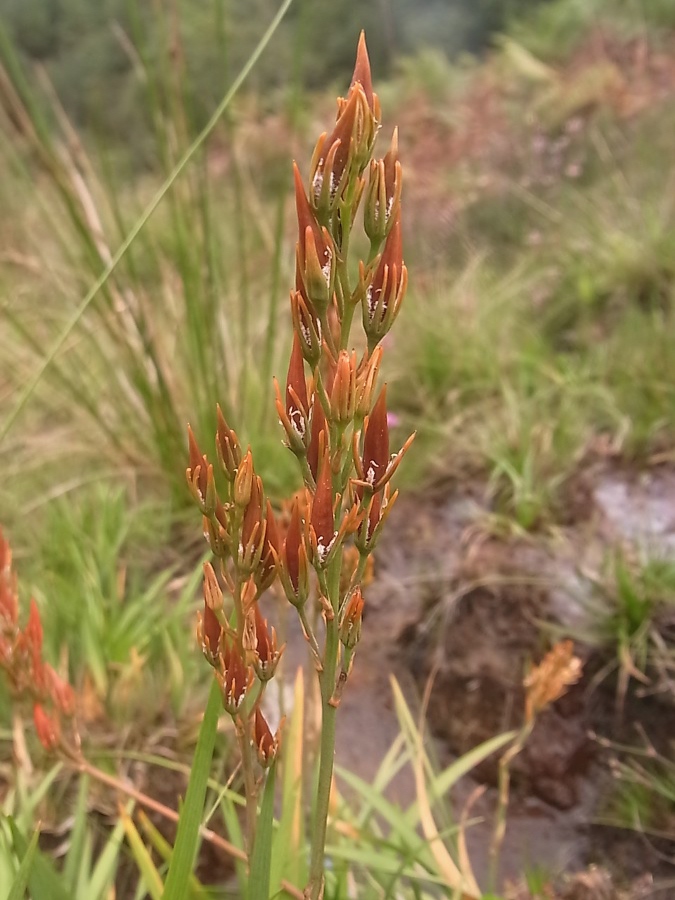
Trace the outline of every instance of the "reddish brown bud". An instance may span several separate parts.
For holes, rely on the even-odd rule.
[[[283,647],[278,651],[277,646],[276,632],[274,628],[269,629],[267,621],[263,619],[257,602],[253,605],[255,636],[255,643],[254,666],[261,681],[267,681],[273,677],[279,660],[283,651]]]
[[[368,190],[364,207],[364,228],[372,243],[378,246],[386,237],[393,223],[398,217],[402,187],[402,172],[398,156],[398,132],[395,128],[390,149],[382,160],[371,160]]]
[[[358,43],[356,61],[350,85],[350,90],[357,82],[361,85],[367,100],[369,109],[374,112],[374,98],[371,71],[370,63],[366,44],[365,33],[362,29]]]
[[[306,296],[321,315],[326,310],[332,298],[335,273],[334,268],[334,254],[332,240],[326,228],[320,226],[308,202],[297,165],[294,162],[294,176],[299,235],[297,247],[297,266],[300,273]]]
[[[312,542],[318,564],[324,564],[327,555],[332,546],[335,535],[333,503],[332,476],[329,453],[326,449],[322,462],[312,503],[310,522],[312,534]]]
[[[300,606],[306,601],[309,589],[308,562],[303,537],[299,502],[297,498],[293,502],[291,510],[290,519],[280,556],[279,574],[287,597],[293,605]]]
[[[234,715],[239,707],[252,680],[252,672],[247,668],[233,639],[225,636],[222,641],[222,650],[223,670],[216,673],[223,698],[224,707],[230,714]]]
[[[386,384],[382,389],[370,415],[367,421],[364,440],[363,465],[364,480],[376,490],[387,469],[390,457],[389,452],[389,431],[386,404]]]
[[[208,462],[206,456],[201,453],[192,430],[188,424],[189,461],[190,465],[187,471],[188,481],[192,483],[193,487],[196,487],[199,493],[200,502],[204,505],[206,498],[208,474]]]
[[[258,588],[261,592],[269,588],[276,578],[276,561],[280,547],[280,539],[276,521],[270,501],[266,500],[266,524],[263,547],[260,564],[255,575]]]
[[[268,724],[258,705],[256,706],[254,720],[254,739],[259,761],[263,768],[269,767],[278,753],[279,745],[278,737],[273,736]]]
[[[29,615],[26,627],[24,631],[28,647],[35,658],[39,659],[42,650],[43,638],[43,630],[39,611],[35,600],[31,598],[29,611]]]
[[[242,524],[241,543],[239,557],[239,567],[245,570],[254,571],[259,565],[263,549],[266,525],[263,515],[263,492],[262,481],[259,476],[254,475],[251,484],[250,500],[245,510]]]
[[[360,586],[357,586],[352,593],[347,601],[342,617],[339,628],[339,632],[340,640],[346,648],[351,649],[358,643],[361,634],[362,616],[364,604]]]
[[[16,577],[12,570],[12,554],[10,546],[0,530],[0,625],[3,619],[11,625],[16,625],[18,618],[18,597],[16,587]]]
[[[33,708],[33,717],[37,735],[40,742],[46,750],[51,752],[58,746],[60,738],[60,729],[58,721],[55,717],[48,715],[41,704],[36,703]]]
[[[326,436],[328,432],[325,414],[317,390],[313,395],[310,439],[307,451],[307,459],[312,475],[316,481],[318,474],[318,466],[320,457],[322,457],[326,446]]]
[[[321,325],[313,305],[300,289],[291,293],[291,310],[294,330],[299,340],[302,354],[311,367],[315,368],[321,357],[322,349]]]
[[[355,416],[361,421],[368,415],[373,403],[373,397],[383,354],[382,346],[377,346],[370,356],[366,355],[357,373],[356,400]]]
[[[297,332],[294,332],[293,342],[286,382],[286,413],[291,424],[301,441],[305,441],[307,437],[308,403],[306,382],[301,342]]]
[[[254,471],[251,451],[249,447],[236,472],[233,489],[233,498],[235,505],[243,509],[248,506],[251,496]]]
[[[371,350],[388,332],[400,309],[407,286],[407,271],[402,258],[402,244],[400,218],[400,213],[394,221],[386,241],[385,247],[377,265],[370,284],[365,287],[363,306],[363,323],[368,339],[368,345]],[[361,279],[365,285],[365,270],[361,267]]]
[[[350,422],[354,416],[356,400],[356,353],[349,354],[346,350],[341,350],[338,357],[335,375],[330,397],[332,420],[344,425]]]
[[[222,468],[229,481],[233,481],[242,458],[241,448],[236,434],[228,425],[224,417],[219,404],[217,407],[217,420],[216,447],[219,461]]]

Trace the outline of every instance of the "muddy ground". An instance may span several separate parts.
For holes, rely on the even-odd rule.
[[[523,674],[560,636],[575,636],[575,650],[584,662],[584,678],[540,718],[523,753],[514,761],[512,795],[501,870],[501,888],[517,882],[524,869],[548,872],[557,896],[580,898],[675,897],[675,840],[650,840],[634,831],[601,824],[616,786],[611,764],[616,754],[606,741],[644,746],[646,738],[672,759],[674,732],[675,693],[630,680],[624,697],[611,663],[613,650],[590,639],[596,618],[594,579],[601,574],[609,551],[619,547],[627,558],[675,558],[675,470],[659,467],[642,476],[603,467],[583,475],[585,500],[566,526],[536,537],[492,538],[482,487],[451,489],[443,496],[405,497],[398,504],[377,554],[375,583],[368,588],[362,640],[339,715],[337,761],[367,778],[372,777],[399,730],[391,703],[390,674],[396,675],[413,703],[432,676],[428,718],[440,761],[446,762],[491,736],[523,723]],[[487,856],[495,798],[496,760],[490,760],[460,786],[453,798],[458,812],[478,781],[490,787],[473,813],[485,819],[470,832],[469,845],[478,883],[486,884]],[[414,796],[412,777],[403,773],[389,789],[394,799],[408,803]],[[301,638],[289,646],[289,660],[301,653]],[[671,623],[666,622],[666,638],[673,638]]]

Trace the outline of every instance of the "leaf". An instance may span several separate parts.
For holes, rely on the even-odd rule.
[[[248,890],[247,896],[249,900],[268,900],[270,893],[270,876],[273,828],[275,779],[277,763],[275,759],[268,772],[263,793],[262,803],[257,823],[255,838],[251,860]]]
[[[185,800],[180,816],[175,844],[163,894],[163,900],[184,900],[187,893],[199,841],[201,824],[217,729],[219,715],[222,705],[220,690],[214,677],[212,684],[193,760],[192,769]]]
[[[138,810],[138,819],[141,827],[151,844],[165,862],[169,863],[173,852],[172,847],[142,810]],[[206,891],[196,877],[192,874],[190,882],[190,896],[194,898],[206,897]]]
[[[9,893],[7,900],[23,900],[28,883],[34,860],[36,856],[39,836],[39,831],[36,829],[27,848],[20,865]]]
[[[28,882],[32,900],[73,900],[63,885],[59,875],[48,857],[36,850],[32,863]],[[13,844],[15,852],[19,858],[23,859],[28,850],[28,844],[18,829],[12,818],[8,819],[12,835]]]
[[[131,817],[124,808],[120,807],[119,812],[120,819],[122,823],[133,855],[140,873],[152,900],[161,900],[164,887],[161,877],[154,864]]]

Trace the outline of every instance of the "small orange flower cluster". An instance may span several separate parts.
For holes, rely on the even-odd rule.
[[[61,744],[61,716],[72,718],[75,704],[73,690],[42,657],[43,631],[37,604],[31,599],[28,619],[24,629],[20,629],[17,584],[16,575],[12,568],[12,555],[10,546],[0,530],[0,667],[7,675],[13,696],[19,700],[30,700],[33,704],[33,717],[38,738],[46,750],[53,750]]]
[[[298,460],[305,487],[293,498],[283,535],[254,466],[250,448],[244,454],[237,436],[218,409],[216,467],[203,455],[190,428],[188,485],[202,513],[204,533],[219,564],[220,580],[210,563],[204,567],[204,611],[199,616],[198,639],[221,687],[224,706],[246,733],[266,766],[279,747],[260,709],[260,697],[283,652],[259,609],[260,596],[276,582],[297,611],[316,661],[325,700],[337,705],[361,631],[364,580],[369,572],[369,559],[398,494],[391,491],[391,479],[412,439],[391,456],[385,386],[377,393],[377,380],[383,354],[381,343],[398,314],[407,286],[407,271],[402,258],[401,217],[402,176],[396,131],[383,159],[371,158],[380,120],[380,103],[373,91],[368,56],[362,34],[348,96],[338,100],[337,122],[331,133],[320,135],[313,155],[307,192],[297,165],[293,167],[298,228],[295,287],[291,294],[293,339],[284,393],[275,378],[276,406],[288,447]],[[350,235],[362,200],[364,229],[371,246],[368,259],[353,267],[348,261]],[[323,614],[326,642],[322,652],[304,610],[313,593]],[[364,335],[360,354],[349,345],[352,321],[359,306]],[[351,285],[350,272],[359,272]]]

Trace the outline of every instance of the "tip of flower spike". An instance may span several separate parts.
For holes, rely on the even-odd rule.
[[[360,83],[365,94],[369,107],[372,113],[374,106],[373,89],[370,63],[366,43],[365,33],[362,29],[360,35],[357,50],[356,61],[351,83],[350,87],[356,83]]]

